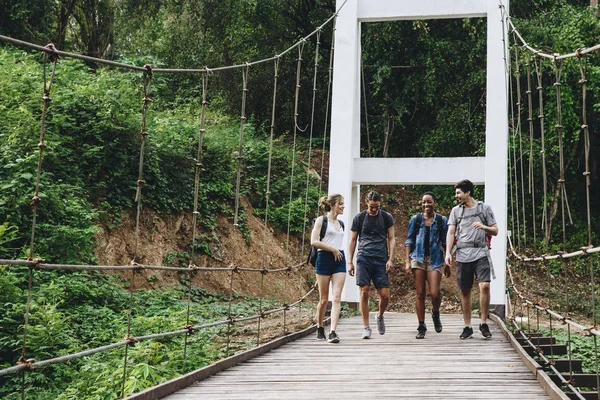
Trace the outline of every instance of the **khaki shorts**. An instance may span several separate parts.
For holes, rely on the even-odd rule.
[[[411,268],[414,269],[418,269],[423,270],[427,272],[432,271],[437,271],[441,273],[443,272],[443,271],[441,267],[435,268],[433,268],[431,263],[430,261],[430,257],[424,257],[423,263],[421,263],[414,259],[411,259]]]

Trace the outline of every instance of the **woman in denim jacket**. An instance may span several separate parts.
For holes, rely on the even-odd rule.
[[[439,310],[441,302],[440,287],[442,272],[446,277],[450,276],[450,269],[444,262],[444,256],[442,252],[445,248],[448,225],[447,218],[435,213],[436,196],[431,192],[425,192],[422,198],[422,205],[423,213],[415,215],[410,219],[407,238],[405,242],[406,256],[405,269],[407,273],[412,270],[414,276],[416,289],[416,311],[419,322],[416,339],[423,339],[427,330],[425,319],[426,281],[428,285],[432,303],[432,317],[435,329],[438,333],[442,331],[442,327]]]

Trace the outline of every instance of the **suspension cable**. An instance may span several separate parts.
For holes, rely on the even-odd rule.
[[[268,166],[267,173],[266,191],[265,198],[265,215],[264,222],[262,269],[265,270],[266,266],[266,258],[267,250],[266,246],[267,242],[268,217],[270,201],[270,195],[271,173],[272,163],[273,141],[276,117],[276,113],[279,65],[280,60],[276,57],[274,64],[273,94],[269,142]],[[260,312],[262,315],[262,304],[264,292],[264,278],[266,274],[264,271],[261,276],[260,286],[259,307]],[[261,317],[257,321],[257,345],[260,345],[261,323]]]
[[[313,140],[314,117],[315,113],[315,106],[317,90],[317,80],[318,66],[320,43],[320,38],[321,32],[317,32],[317,42],[315,48],[314,74],[313,77],[313,88],[312,103],[310,127],[309,140],[308,153],[307,168],[311,169],[312,144]],[[302,234],[301,255],[304,256],[305,248],[306,230],[308,210],[309,179],[310,175],[307,170],[306,176],[305,195],[304,210],[303,227]]]
[[[329,65],[326,104],[323,133],[323,140],[321,158],[320,176],[318,198],[320,198],[322,194],[322,188],[324,172],[325,153],[327,140],[327,132],[329,116],[332,81],[333,64],[334,50],[335,39],[336,23],[337,19],[334,19],[332,25],[332,34]],[[315,215],[318,215],[319,206],[317,203],[317,207]]]

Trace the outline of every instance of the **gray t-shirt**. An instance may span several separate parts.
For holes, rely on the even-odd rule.
[[[362,212],[356,215],[353,220],[351,230],[357,232],[359,236],[358,241],[358,255],[381,260],[387,260],[388,255],[387,242],[387,229],[395,224],[394,220],[391,214],[380,209],[376,216],[370,216],[367,212]],[[362,224],[362,233],[360,229]]]
[[[496,225],[496,221],[492,210],[490,206],[484,203],[480,203],[481,205],[471,209],[459,206],[455,206],[452,210],[449,218],[448,225],[456,225],[460,219],[460,227],[457,226],[457,235],[455,239],[459,242],[484,243],[486,240],[486,232],[480,229],[476,229],[471,226],[475,222],[480,222],[488,226]],[[471,262],[476,261],[487,256],[487,249],[483,247],[466,247],[462,248],[457,248],[456,255],[456,261],[461,262]]]

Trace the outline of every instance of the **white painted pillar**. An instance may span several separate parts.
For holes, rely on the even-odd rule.
[[[359,101],[360,91],[360,63],[356,61],[360,59],[360,25],[357,15],[358,0],[348,0],[339,12],[336,23],[332,89],[329,189],[329,193],[339,193],[344,197],[346,209],[342,218],[347,228],[343,246],[346,251],[353,216],[359,211],[359,206],[356,201],[358,187],[353,185],[352,174],[354,159],[360,157],[360,105]],[[346,282],[342,296],[342,301],[353,302],[358,302],[358,288],[354,277],[347,275]],[[337,0],[336,8],[340,8],[345,0]]]
[[[504,305],[506,301],[505,289],[506,285],[507,218],[507,179],[508,157],[508,125],[507,74],[504,58],[507,50],[505,46],[508,42],[503,36],[503,28],[502,13],[497,0],[488,0],[487,35],[487,78],[486,91],[487,95],[486,118],[485,202],[491,206],[495,215],[498,226],[498,235],[492,241],[492,249],[491,253],[496,277],[491,283],[491,305]],[[508,11],[508,0],[503,1]]]
[[[422,0],[417,2],[410,0],[337,0],[336,6],[339,10],[336,27],[332,100],[330,158],[329,193],[340,193],[345,197],[346,209],[344,218],[349,232],[353,216],[360,210],[359,184],[400,184],[405,183],[420,184],[453,184],[462,179],[470,179],[476,184],[485,181],[486,187],[485,202],[492,206],[498,223],[499,233],[493,244],[492,257],[495,267],[497,279],[492,282],[491,301],[493,305],[505,305],[506,232],[508,125],[506,78],[504,59],[506,41],[502,40],[502,16],[498,0]],[[487,69],[486,156],[484,160],[476,157],[428,159],[420,160],[360,159],[360,97],[361,21],[409,20],[414,19],[482,17],[488,17],[487,40]],[[342,295],[343,301],[358,302],[358,290],[353,277],[347,277],[345,289]],[[442,171],[434,180],[421,174],[430,168]],[[416,165],[426,164],[428,168],[414,170]],[[503,0],[508,10],[509,0]],[[347,244],[349,235],[344,238]]]

